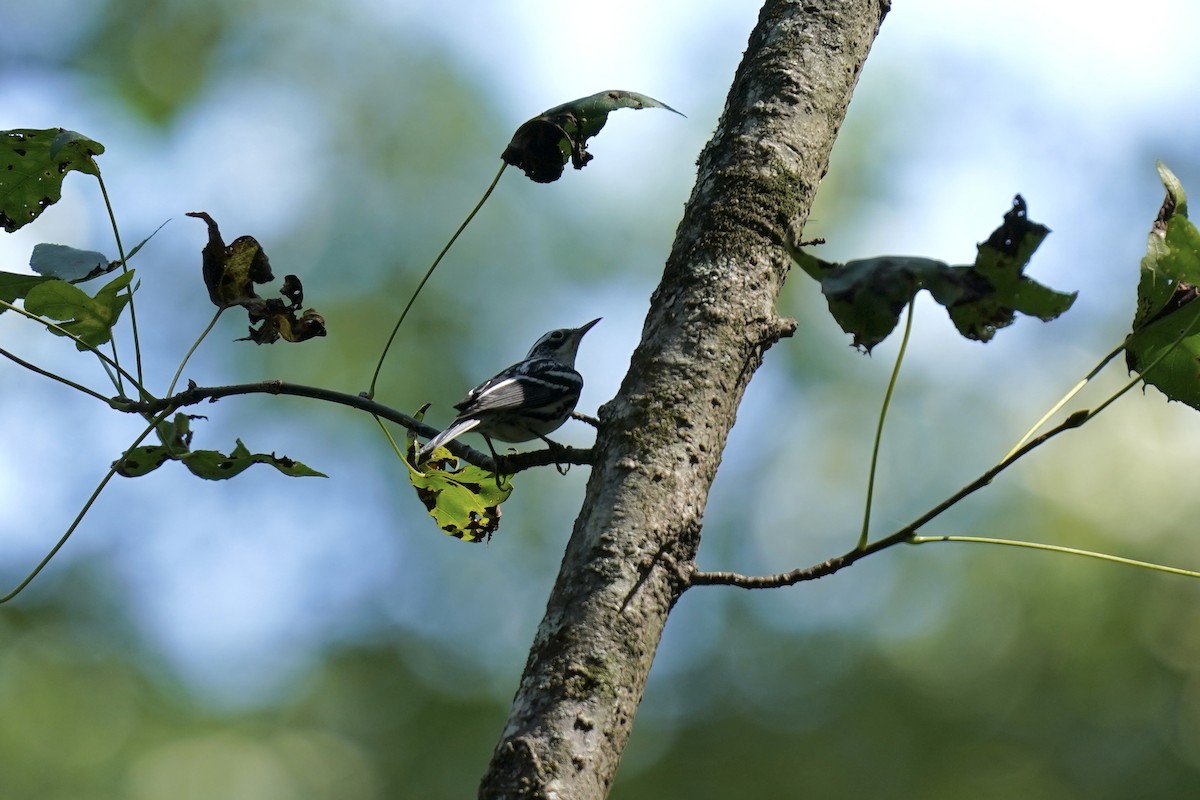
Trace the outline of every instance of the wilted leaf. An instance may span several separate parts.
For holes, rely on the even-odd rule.
[[[249,336],[242,338],[260,344],[269,344],[281,339],[295,343],[326,334],[323,317],[313,309],[302,311],[303,291],[299,278],[293,275],[286,276],[280,291],[283,298],[261,298],[255,291],[254,284],[273,280],[268,258],[257,241],[251,236],[238,237],[229,247],[225,245],[216,222],[206,212],[189,212],[187,216],[203,219],[208,226],[209,240],[202,252],[202,273],[211,301],[221,309],[242,305],[246,310],[250,321]]]
[[[0,223],[6,231],[12,232],[33,221],[48,207],[61,199],[61,186],[67,172],[74,170],[96,175],[100,172],[92,157],[104,152],[103,145],[72,131],[58,129],[20,129],[0,131]]]
[[[1159,162],[1158,169],[1167,194],[1149,235],[1146,256],[1142,259],[1137,304],[1131,332],[1126,341],[1126,365],[1172,399],[1200,409],[1200,303],[1194,302],[1200,293],[1200,233],[1187,217],[1186,195],[1176,176]]]
[[[465,462],[461,463],[445,448],[437,448],[423,465],[425,474],[409,469],[409,478],[419,498],[444,533],[467,542],[488,541],[498,528],[501,514],[500,506],[513,492],[511,477],[496,475]],[[415,435],[409,433],[407,441],[407,459],[414,464],[418,447]],[[418,412],[416,418],[421,419],[424,413]]]
[[[1069,310],[1077,294],[1055,292],[1025,276],[1023,271],[1033,253],[1050,230],[1027,219],[1025,202],[1018,194],[1002,225],[979,248],[974,265],[951,266],[941,261],[918,257],[886,256],[841,264],[823,261],[792,245],[788,249],[794,259],[809,275],[820,282],[832,315],[844,331],[854,336],[854,345],[868,351],[888,336],[899,321],[899,314],[921,288],[927,289],[937,302],[946,307],[953,323],[964,337],[985,342],[993,337],[997,329],[1013,323],[1016,311],[1048,321]]]
[[[679,114],[676,110],[646,95],[622,90],[608,90],[555,107],[524,123],[519,127],[501,157],[506,163],[522,169],[528,178],[540,183],[550,183],[562,176],[566,162],[570,161],[575,169],[582,169],[593,157],[586,149],[588,139],[597,134],[606,123],[608,113],[621,108],[660,108]]]
[[[208,227],[209,239],[202,251],[202,274],[211,301],[219,308],[225,309],[237,305],[248,305],[260,299],[254,289],[254,283],[264,283],[273,279],[269,261],[264,251],[255,239],[249,236],[240,237],[226,247],[216,222],[206,212],[187,212],[187,216],[202,219]]]
[[[124,291],[131,283],[134,273],[131,269],[111,281],[99,290],[94,297],[90,297],[82,290],[70,283],[57,279],[46,280],[29,289],[25,297],[25,309],[31,313],[56,321],[61,328],[73,334],[82,341],[76,345],[79,350],[87,349],[85,344],[96,347],[110,340],[112,329],[129,299],[129,293]],[[62,335],[58,330],[49,329],[58,335]]]
[[[109,266],[109,261],[105,255],[96,251],[89,251],[58,244],[40,243],[35,245],[30,260],[30,267],[39,274],[72,282],[79,282],[103,273]]]

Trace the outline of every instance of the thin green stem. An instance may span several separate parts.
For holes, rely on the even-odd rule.
[[[0,347],[0,355],[29,370],[63,384],[103,402],[107,405],[111,405],[110,399],[89,388],[37,366]]]
[[[1084,388],[1105,367],[1118,355],[1124,350],[1125,346],[1123,342],[1108,354],[1081,380],[1032,426],[1010,450],[1003,460],[1007,459],[1035,435],[1038,430]]]
[[[858,551],[864,549],[868,541],[869,530],[878,457],[887,413],[894,393],[912,329],[914,301],[910,301],[908,305],[905,326],[901,342],[880,411],[872,451],[862,528],[857,546]]]
[[[922,544],[934,542],[960,542],[990,544],[1025,548],[1087,557],[1119,564],[1148,569],[1200,579],[1200,572],[1143,561],[1116,556],[1109,554],[1069,547],[1032,542],[985,537],[945,535],[947,536],[914,536],[907,541],[912,544]]]
[[[410,473],[418,476],[423,474],[408,462],[404,454],[404,450],[400,447],[384,423],[383,419],[377,415],[372,416],[377,423],[393,449],[396,455],[404,464]]]
[[[214,315],[206,327],[189,348],[182,360],[171,381],[166,393],[168,397],[174,394],[175,387],[186,365],[203,340],[207,337],[212,330],[225,309],[220,307]]]
[[[123,369],[116,362],[93,345],[84,341],[75,334],[52,321],[31,313],[21,307],[0,299],[0,308],[14,312],[40,324],[72,340],[82,348],[92,352],[100,359],[106,370],[110,368],[118,374],[129,380],[137,389],[141,398],[148,398],[152,397],[145,390],[140,381]],[[113,373],[109,373],[110,379],[120,391],[118,379]]]
[[[12,590],[0,598],[0,604],[10,601],[23,591],[40,573],[65,544],[75,531],[109,482],[116,474],[117,467],[121,462],[119,458],[110,468],[93,491],[63,535],[33,570]],[[153,418],[143,432],[128,446],[127,451],[139,445],[170,412],[166,412]]]
[[[405,306],[386,343],[373,374],[369,388],[365,395],[369,399],[373,399],[379,376],[388,353],[407,315],[432,274],[441,261],[493,192],[507,166],[507,162],[503,162],[499,170],[482,196],[433,261]]]
[[[114,211],[102,176],[97,166],[96,175],[112,228],[123,272],[128,272],[129,267],[116,220]],[[129,297],[129,305],[130,319],[135,352],[135,361],[138,385],[144,385],[144,376],[134,297],[134,288],[131,284],[125,289]],[[115,361],[116,351],[114,339],[113,348]]]

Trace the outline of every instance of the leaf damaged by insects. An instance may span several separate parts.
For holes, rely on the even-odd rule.
[[[844,331],[854,336],[853,345],[868,352],[891,333],[899,321],[900,313],[920,289],[927,289],[936,301],[944,306],[961,336],[983,342],[991,341],[997,330],[1013,323],[1017,312],[1049,321],[1069,310],[1078,293],[1057,293],[1024,275],[1024,270],[1033,254],[1050,230],[1028,219],[1025,201],[1017,194],[1002,223],[979,248],[973,265],[952,266],[934,259],[904,256],[886,256],[843,263],[824,262],[794,245],[787,245],[791,256],[803,270],[820,283],[832,315]]]
[[[103,145],[78,133],[60,128],[46,129],[17,129],[0,131],[0,225],[6,232],[13,232],[33,221],[47,208],[61,200],[62,183],[67,173],[72,170],[99,176],[99,168],[92,157],[106,151]]]
[[[224,480],[234,477],[255,464],[266,464],[291,477],[328,477],[289,457],[273,454],[251,453],[240,439],[236,440],[234,449],[228,454],[213,450],[190,450],[192,434],[190,420],[201,418],[178,413],[172,420],[159,422],[157,432],[163,444],[141,446],[128,450],[112,465],[116,474],[126,477],[139,477],[149,473],[171,460],[179,461],[196,476],[208,480]]]
[[[513,490],[511,476],[499,476],[458,459],[445,448],[436,448],[429,459],[423,463],[424,473],[409,468],[409,478],[420,500],[441,530],[448,535],[466,542],[488,541],[498,528],[501,515],[500,505],[509,498]],[[415,462],[418,447],[415,435],[410,432],[407,439],[406,454],[410,464]],[[418,419],[423,419],[423,409],[414,416]]]
[[[235,306],[246,308],[250,323],[249,334],[241,340],[267,345],[282,339],[293,343],[327,335],[323,317],[313,309],[302,310],[304,296],[301,282],[296,275],[287,275],[280,290],[281,298],[264,298],[258,295],[253,286],[274,280],[267,254],[253,236],[240,236],[227,246],[215,221],[206,212],[190,212],[186,215],[204,220],[208,228],[209,239],[202,251],[202,274],[211,302],[222,310]]]
[[[642,94],[623,90],[609,90],[569,102],[548,110],[522,124],[517,130],[501,156],[505,163],[520,168],[532,180],[539,183],[551,183],[561,178],[568,160],[576,170],[582,169],[593,157],[586,149],[588,139],[597,134],[604,126],[611,111],[623,108],[661,108],[683,116],[680,112],[661,102]]]
[[[1147,251],[1141,263],[1135,315],[1125,345],[1127,367],[1172,399],[1200,410],[1200,308],[1200,257],[1200,232],[1187,216],[1187,198],[1182,186],[1174,174],[1160,162],[1158,169],[1166,194],[1148,237]]]

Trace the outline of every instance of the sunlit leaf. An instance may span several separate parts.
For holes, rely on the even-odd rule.
[[[94,297],[89,297],[85,291],[70,283],[57,279],[45,281],[29,289],[25,298],[25,310],[58,322],[61,328],[78,337],[82,341],[76,345],[81,350],[86,349],[85,343],[96,347],[110,340],[112,329],[129,300],[129,293],[124,291],[131,283],[134,273],[131,269],[111,281],[99,290]],[[56,334],[63,335],[58,330],[50,329]]]
[[[920,257],[886,256],[838,264],[818,259],[799,247],[789,245],[789,252],[803,270],[820,283],[831,313],[843,330],[854,337],[854,345],[868,351],[888,336],[896,326],[901,312],[920,289],[927,289],[937,302],[946,308],[954,324],[963,337],[985,342],[993,337],[997,329],[1012,324],[1017,311],[1049,322],[1069,309],[1078,293],[1058,293],[1023,275],[1031,256],[1050,231],[1027,218],[1024,201],[1018,194],[1002,225],[980,246],[974,265],[952,266],[941,261]]]
[[[1160,162],[1157,168],[1166,190],[1166,196],[1149,235],[1146,256],[1142,259],[1137,304],[1131,332],[1126,341],[1126,358],[1128,369],[1142,374],[1145,380],[1171,398],[1200,410],[1200,303],[1194,302],[1200,294],[1200,233],[1187,217],[1186,195],[1177,178]]]
[[[500,505],[512,495],[513,487],[511,476],[500,476],[459,460],[445,448],[437,448],[423,465],[424,473],[409,469],[409,478],[419,498],[444,533],[467,542],[488,541],[498,528],[501,515]],[[418,446],[415,435],[408,434],[406,452],[409,463],[415,463]],[[419,411],[415,418],[421,419],[424,413]]]
[[[557,106],[522,124],[500,157],[508,164],[518,167],[533,181],[543,183],[553,182],[562,176],[566,164],[569,160],[575,169],[582,169],[593,157],[586,149],[588,139],[597,134],[605,125],[608,113],[621,108],[661,108],[679,114],[676,110],[659,101],[639,93],[621,90],[609,90]]]
[[[48,207],[61,199],[61,186],[67,172],[74,170],[96,175],[100,172],[92,157],[104,152],[103,145],[72,131],[58,129],[20,129],[0,131],[0,223],[6,231],[12,232],[33,221]]]

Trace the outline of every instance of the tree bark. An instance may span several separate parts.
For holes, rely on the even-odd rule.
[[[697,179],[629,371],[617,396],[601,408],[594,463],[584,502],[504,730],[480,789],[481,798],[604,798],[612,785],[668,614],[685,589],[698,545],[707,495],[746,386],[770,345],[793,332],[795,323],[778,316],[774,307],[791,263],[782,244],[789,230],[804,223],[862,66],[888,7],[888,0],[767,0],[736,74],[717,130],[700,157]]]

